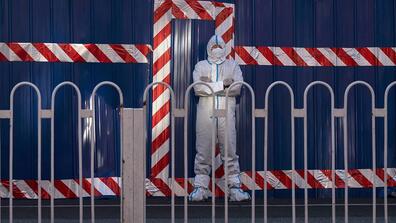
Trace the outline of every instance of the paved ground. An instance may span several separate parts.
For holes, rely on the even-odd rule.
[[[169,201],[162,198],[149,198],[147,208],[147,222],[151,223],[158,222],[162,223],[169,222],[170,210]],[[107,200],[96,200],[96,222],[101,223],[119,222],[119,209],[118,200],[109,199]],[[55,211],[56,217],[56,222],[63,223],[71,223],[78,222],[78,203],[74,200],[62,200],[56,202],[56,207]],[[362,199],[359,200],[355,199],[351,201],[349,222],[354,223],[359,223],[372,222],[371,216],[372,212],[371,201]],[[36,201],[21,200],[15,201],[14,214],[14,222],[37,222],[37,210]],[[284,200],[271,200],[269,204],[269,222],[274,222],[278,223],[287,222],[291,222],[291,210],[290,201]],[[331,207],[328,200],[312,200],[310,203],[310,222],[331,222]],[[198,223],[210,222],[211,208],[209,202],[194,203],[189,205],[189,222]],[[250,202],[230,203],[229,212],[230,222],[251,222],[250,217],[251,209]],[[389,210],[389,222],[396,222],[396,199],[390,199]],[[223,222],[224,205],[220,199],[216,206],[216,214],[218,222]],[[2,202],[1,222],[8,222],[8,208],[7,201]],[[182,222],[183,212],[182,200],[177,200],[176,214],[178,219],[177,222]],[[297,222],[303,222],[303,215],[304,211],[302,201],[298,199],[297,214]],[[263,210],[262,201],[257,201],[256,210],[257,222],[262,222]],[[342,200],[337,203],[337,222],[343,222],[343,202]],[[90,216],[90,211],[89,200],[85,200],[84,213],[84,222],[89,222]],[[49,206],[46,200],[43,206],[43,222],[49,222]],[[379,205],[377,207],[378,218],[376,222],[383,222],[383,205]],[[384,201],[378,200],[379,204]]]

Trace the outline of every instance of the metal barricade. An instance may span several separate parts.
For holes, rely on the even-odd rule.
[[[301,117],[301,111],[294,108],[294,94],[292,89],[286,82],[280,81],[276,81],[269,86],[266,92],[265,97],[265,127],[264,132],[265,130],[264,141],[264,222],[268,222],[268,218],[267,203],[268,202],[267,195],[267,183],[268,161],[268,123],[269,95],[271,91],[275,86],[280,85],[286,87],[290,95],[291,113],[291,159],[292,171],[291,175],[292,193],[292,215],[293,223],[295,223],[296,219],[295,183],[294,184],[295,177],[294,179],[295,169],[295,136],[294,117]]]
[[[38,167],[37,165],[38,173],[37,171],[38,179],[38,222],[41,222],[42,218],[42,204],[41,191],[42,193],[41,184],[41,150],[42,152],[41,143],[41,121],[42,115],[41,94],[37,86],[29,82],[21,82],[15,85],[11,91],[10,98],[10,102],[9,119],[10,123],[9,142],[9,222],[12,223],[13,221],[13,198],[14,200],[13,191],[13,158],[14,160],[13,151],[13,144],[14,108],[14,96],[17,89],[23,86],[28,86],[34,89],[37,96],[37,130],[38,134],[37,138],[38,142],[37,146],[38,154]]]
[[[15,93],[20,87],[27,86],[32,88],[37,96],[37,143],[38,156],[37,160],[38,164],[37,169],[37,197],[38,201],[37,210],[38,214],[37,221],[42,223],[42,170],[41,166],[42,154],[42,139],[41,123],[43,119],[51,119],[51,138],[50,163],[51,167],[50,174],[50,221],[55,223],[55,206],[54,202],[55,196],[55,175],[54,171],[55,167],[54,157],[55,151],[55,107],[56,95],[59,89],[65,86],[71,86],[77,95],[78,111],[78,127],[77,131],[78,137],[78,173],[79,177],[78,184],[79,212],[79,222],[83,222],[83,206],[82,167],[83,163],[82,158],[82,119],[88,118],[92,118],[92,122],[91,135],[93,140],[91,143],[91,189],[90,193],[91,201],[91,222],[95,222],[94,185],[95,181],[93,172],[95,145],[95,99],[96,91],[101,87],[105,85],[111,86],[117,90],[120,100],[120,117],[122,121],[123,107],[123,95],[121,90],[115,83],[106,81],[102,82],[95,86],[91,99],[91,109],[81,109],[81,94],[79,88],[74,83],[66,81],[61,83],[54,88],[51,97],[51,108],[48,110],[42,108],[42,101],[41,94],[37,86],[29,82],[20,82],[12,88],[10,95],[10,110],[0,110],[0,119],[5,119],[10,121],[9,130],[9,192],[8,196],[9,202],[9,222],[12,223],[14,221],[13,204],[14,199],[13,166],[14,156],[13,152],[14,146],[13,142],[14,134],[14,97]],[[123,161],[123,129],[121,120],[120,129],[120,174],[122,179]],[[123,194],[121,185],[120,198],[120,221],[123,222]],[[0,222],[1,220],[1,211],[0,213]],[[1,210],[1,202],[0,207]]]

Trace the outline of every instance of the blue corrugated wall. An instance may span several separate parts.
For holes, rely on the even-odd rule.
[[[300,1],[278,0],[235,0],[230,2],[236,4],[236,22],[235,45],[318,47],[361,47],[368,46],[385,47],[396,46],[396,3],[392,0],[308,0]],[[110,1],[104,0],[70,0],[66,1],[44,0],[0,0],[0,42],[124,43],[152,43],[152,0],[129,0]],[[89,64],[0,62],[0,109],[7,109],[9,105],[9,94],[12,87],[20,81],[31,81],[39,86],[43,96],[43,108],[50,107],[50,93],[57,84],[66,80],[74,81],[82,90],[83,106],[88,106],[89,97],[94,85],[103,80],[113,81],[122,87],[127,107],[141,107],[143,88],[150,82],[151,64]],[[321,80],[330,84],[335,92],[337,107],[342,107],[344,90],[348,84],[355,80],[365,80],[374,87],[376,94],[376,107],[382,107],[384,90],[390,82],[396,80],[395,67],[307,67],[243,66],[242,70],[246,81],[256,90],[256,106],[263,108],[265,90],[273,81],[282,80],[290,84],[295,92],[295,103],[298,108],[302,108],[304,88],[312,81]],[[205,57],[206,42],[214,32],[214,22],[182,20],[173,22],[173,83],[177,96],[177,104],[182,106],[183,92],[190,83],[194,64]],[[29,90],[19,90],[16,103],[15,154],[15,177],[20,179],[35,178],[37,165],[36,136],[32,130],[37,124],[35,120],[35,95]],[[69,116],[75,109],[76,97],[69,88],[60,92],[56,106],[58,112],[56,138],[56,178],[77,177],[76,115]],[[371,164],[371,130],[369,92],[359,87],[350,95],[349,114],[349,158],[350,168],[369,168]],[[315,88],[309,96],[309,169],[330,169],[330,101],[328,93],[323,88]],[[269,169],[290,169],[290,99],[285,89],[276,88],[271,95],[269,133]],[[98,176],[109,176],[117,174],[118,154],[113,152],[117,136],[116,107],[119,102],[114,91],[107,89],[99,92],[98,105],[100,126],[97,131],[104,137],[98,137],[97,172]],[[244,91],[237,110],[238,130],[238,147],[242,170],[250,170],[250,126],[249,109],[250,102],[248,92]],[[8,123],[1,120],[1,173],[3,178],[8,177]],[[300,170],[303,166],[303,123],[299,119],[296,123],[296,165]],[[43,121],[43,161],[45,178],[49,177],[49,122]],[[395,142],[396,118],[392,115],[389,119],[389,162],[392,167],[396,165]],[[336,121],[337,168],[343,168],[343,128],[341,119]],[[263,169],[263,121],[256,121],[258,169]],[[383,120],[377,120],[377,157],[379,167],[383,166]],[[182,123],[178,120],[177,157],[177,172],[182,175]],[[190,133],[190,160],[191,172],[194,153],[194,99],[191,104]],[[84,160],[88,162],[89,137],[84,137]],[[395,115],[395,106],[391,103],[390,113]],[[87,162],[84,168],[86,175],[89,166]],[[286,192],[275,192],[282,197]],[[394,91],[390,101],[395,102]],[[318,196],[327,195],[319,191]],[[360,191],[354,195],[361,195]]]

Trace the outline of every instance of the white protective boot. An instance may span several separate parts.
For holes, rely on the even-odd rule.
[[[211,193],[210,192],[208,188],[210,177],[207,175],[197,175],[195,176],[194,185],[194,189],[189,196],[189,200],[192,201],[202,201],[207,200]]]
[[[233,174],[235,175],[231,175],[228,177],[229,195],[229,200],[232,201],[244,201],[249,200],[251,199],[250,194],[246,192],[241,189],[241,181],[239,177],[239,174]]]

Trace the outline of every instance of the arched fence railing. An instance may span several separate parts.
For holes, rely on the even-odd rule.
[[[245,86],[250,92],[252,99],[252,124],[252,180],[246,185],[252,193],[251,206],[251,222],[256,222],[256,205],[255,192],[257,187],[256,180],[256,166],[255,161],[256,149],[263,149],[264,158],[263,181],[264,200],[263,205],[264,222],[268,222],[268,201],[267,197],[268,173],[268,144],[269,130],[268,126],[270,93],[276,87],[283,87],[287,89],[290,97],[291,143],[291,176],[292,222],[296,222],[296,170],[295,161],[296,157],[295,152],[295,119],[302,119],[304,123],[304,170],[302,186],[298,187],[304,189],[304,222],[309,222],[309,214],[308,189],[311,188],[308,182],[308,95],[310,90],[315,86],[320,86],[326,88],[330,95],[331,119],[331,158],[331,173],[329,178],[333,182],[331,187],[332,193],[331,209],[332,215],[331,219],[333,223],[336,222],[336,192],[335,146],[336,142],[335,135],[335,120],[338,118],[343,120],[344,132],[343,142],[344,148],[344,163],[343,178],[345,182],[344,199],[344,222],[349,222],[349,201],[348,194],[350,185],[348,181],[349,177],[348,156],[348,97],[351,89],[358,85],[366,87],[370,92],[371,101],[372,139],[371,151],[372,161],[371,177],[370,181],[373,182],[372,193],[372,221],[376,223],[377,217],[377,207],[376,190],[378,186],[376,178],[377,176],[376,149],[375,118],[384,118],[384,184],[380,187],[384,187],[385,194],[384,199],[384,220],[388,223],[388,200],[387,195],[388,179],[388,111],[389,93],[392,87],[396,86],[396,82],[392,82],[386,89],[384,96],[385,103],[384,108],[377,108],[375,105],[375,94],[373,89],[367,82],[361,81],[355,81],[348,85],[345,91],[343,104],[343,108],[336,108],[334,91],[330,85],[321,81],[316,81],[309,84],[304,91],[303,108],[296,108],[295,103],[295,95],[290,85],[282,81],[278,81],[271,84],[266,91],[264,101],[265,106],[263,109],[255,108],[255,103],[256,97],[253,90],[250,85],[244,82],[239,82],[233,83],[226,91],[226,104],[228,103],[228,96],[230,89],[238,85]],[[161,82],[157,82],[148,86],[145,90],[143,99],[144,103],[144,114],[148,115],[147,103],[146,103],[149,90],[156,85],[164,85],[170,92],[171,108],[171,127],[174,123],[176,118],[182,118],[184,122],[184,184],[183,192],[184,200],[184,221],[188,222],[188,204],[187,199],[188,191],[187,187],[188,175],[188,163],[187,159],[188,145],[187,141],[189,105],[190,99],[190,93],[194,86],[199,85],[203,85],[208,87],[212,93],[214,91],[206,82],[197,82],[189,86],[185,93],[184,108],[177,108],[175,104],[175,95],[173,90],[168,84]],[[171,190],[171,220],[175,223],[175,192],[178,184],[175,180],[175,148],[174,144],[175,132],[172,126],[171,132],[171,177],[169,185]],[[255,119],[264,119],[264,144],[263,148],[256,148],[255,139],[256,135],[255,130]],[[228,106],[226,105],[224,109],[216,109],[213,103],[212,107],[213,113],[213,117],[217,118],[222,117],[228,119]],[[213,118],[212,123],[212,172],[214,172],[214,158],[215,127]],[[228,223],[228,190],[225,189],[224,221]],[[215,222],[215,202],[214,195],[211,199],[212,211],[212,222]],[[226,157],[224,166],[225,178],[227,180],[228,167]],[[213,195],[215,186],[215,178],[213,173],[212,175],[212,195]],[[228,146],[226,143],[225,148],[225,152],[227,155]],[[147,133],[147,123],[144,132]],[[225,134],[225,138],[229,136]]]

